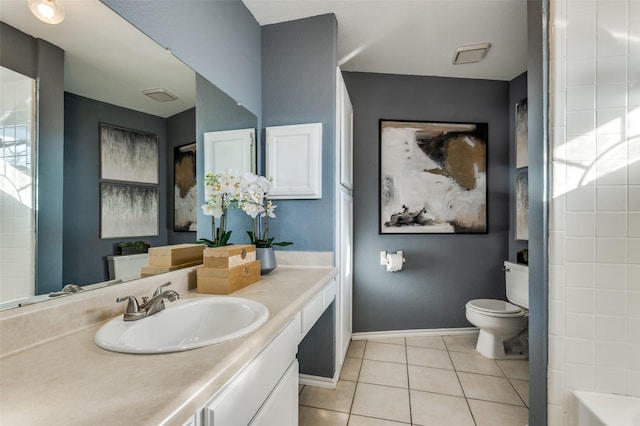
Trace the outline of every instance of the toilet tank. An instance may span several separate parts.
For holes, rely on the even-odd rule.
[[[110,280],[121,279],[125,281],[142,277],[141,276],[141,268],[148,265],[148,253],[141,253],[141,254],[118,256],[107,256],[109,278]]]
[[[521,307],[528,309],[529,307],[529,275],[528,267],[529,266],[505,261],[504,265],[506,284],[506,296],[508,301]]]

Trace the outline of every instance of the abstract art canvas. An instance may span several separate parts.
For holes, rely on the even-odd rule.
[[[379,120],[380,152],[380,234],[467,233],[487,233],[487,147],[488,123],[458,123]]]
[[[515,184],[515,194],[516,236],[516,240],[528,240],[528,224],[529,220],[528,215],[529,208],[528,189],[528,170],[526,169],[516,171]]]
[[[106,124],[100,124],[101,175],[101,179],[156,184],[158,183],[158,139],[156,135],[122,128]]]
[[[197,221],[197,190],[196,167],[196,142],[174,148],[174,231],[196,231]]]
[[[528,109],[527,100],[525,99],[516,104],[515,119],[515,133],[516,155],[516,168],[528,167]]]
[[[159,202],[157,186],[146,186],[100,183],[101,197],[101,238],[133,237],[142,236],[159,236]]]

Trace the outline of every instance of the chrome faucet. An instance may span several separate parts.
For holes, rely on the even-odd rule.
[[[169,286],[172,282],[167,282],[156,289],[151,298],[143,297],[143,301],[140,305],[134,296],[118,297],[116,301],[118,302],[129,301],[123,317],[124,321],[135,321],[152,315],[164,309],[165,308],[164,299],[166,299],[172,302],[179,299],[179,294],[172,290],[162,291],[164,287]]]

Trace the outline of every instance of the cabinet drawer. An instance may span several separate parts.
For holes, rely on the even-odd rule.
[[[301,340],[307,334],[324,311],[323,302],[323,295],[321,291],[309,302],[305,305],[301,312],[302,319]]]
[[[258,411],[291,363],[296,354],[300,327],[300,315],[296,315],[288,324],[260,354],[238,375],[220,395],[216,396],[212,402],[205,407],[205,426],[247,425]]]
[[[278,384],[274,389],[264,404],[251,422],[250,426],[298,426],[298,384],[299,368],[297,360],[294,360]]]

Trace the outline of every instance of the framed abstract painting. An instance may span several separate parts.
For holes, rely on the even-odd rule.
[[[389,120],[381,119],[379,123],[380,153],[380,207],[379,222],[381,234],[475,233],[487,233],[487,151],[488,123],[457,123]]]

